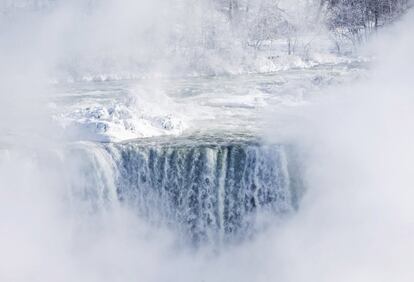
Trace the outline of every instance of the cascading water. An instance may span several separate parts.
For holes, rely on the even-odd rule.
[[[103,147],[97,144],[86,142],[81,142],[70,145],[61,156],[61,161],[65,166],[66,173],[70,177],[65,181],[69,184],[68,197],[70,203],[74,202],[77,209],[81,208],[82,212],[91,213],[104,210],[116,204],[118,201],[117,191],[115,182],[117,169],[116,164],[113,159]]]
[[[228,141],[220,140],[199,140],[191,142],[182,140],[175,140],[150,142],[136,141],[125,143],[116,143],[100,144],[98,148],[85,148],[78,151],[91,161],[81,163],[90,163],[94,174],[84,178],[94,183],[93,187],[107,187],[94,192],[85,185],[82,196],[92,195],[93,199],[104,202],[111,198],[110,192],[115,190],[118,200],[132,209],[153,224],[167,226],[181,234],[195,243],[214,242],[245,237],[252,233],[262,215],[286,214],[297,206],[298,191],[292,183],[293,169],[289,159],[289,147],[281,145],[264,145],[255,141],[243,140]]]

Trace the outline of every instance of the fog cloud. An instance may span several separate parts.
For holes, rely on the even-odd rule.
[[[126,6],[116,5],[114,1],[103,1],[95,12],[89,11],[86,2],[76,1],[55,8],[46,18],[35,14],[28,19],[26,14],[13,15],[12,24],[1,29],[1,58],[3,62],[0,68],[1,134],[3,143],[22,141],[11,149],[0,143],[0,280],[11,281],[327,281],[413,281],[412,264],[414,251],[413,168],[414,156],[413,111],[414,103],[412,73],[414,40],[412,34],[414,23],[412,13],[376,41],[375,47],[379,61],[370,80],[324,93],[310,105],[291,112],[287,132],[281,132],[276,128],[269,129],[270,138],[278,141],[281,133],[303,151],[304,179],[307,189],[298,212],[286,221],[242,244],[215,252],[206,247],[196,251],[177,247],[174,235],[164,230],[154,230],[122,207],[114,205],[107,211],[90,213],[78,208],[83,203],[70,201],[71,189],[82,176],[82,167],[77,166],[76,156],[65,155],[67,144],[53,141],[49,116],[42,103],[50,88],[46,78],[68,52],[68,60],[82,59],[108,52],[121,53],[115,58],[122,58],[126,40],[132,44],[125,62],[132,53],[148,51],[133,48],[140,39],[131,37],[127,30],[134,29],[146,35],[148,11],[159,8],[158,4],[146,3],[139,16],[128,12],[137,2],[128,0]],[[84,14],[67,12],[80,6]],[[37,140],[28,138],[35,135],[39,136]],[[89,18],[89,13],[100,16]],[[132,19],[124,22],[125,17]]]

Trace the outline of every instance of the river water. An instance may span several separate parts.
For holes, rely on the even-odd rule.
[[[127,207],[154,226],[161,226],[178,234],[182,241],[189,241],[196,245],[240,240],[252,236],[271,222],[289,215],[300,207],[300,198],[306,189],[301,180],[300,161],[293,144],[269,141],[265,137],[270,128],[267,112],[282,112],[309,104],[329,87],[357,80],[364,74],[365,65],[357,62],[346,64],[322,65],[306,69],[293,69],[274,73],[231,76],[99,81],[81,81],[54,85],[55,91],[49,105],[55,121],[63,130],[70,141],[63,151],[60,162],[73,168],[77,177],[70,181],[69,195],[73,202],[81,201],[83,209],[89,213],[99,212],[115,204]]]

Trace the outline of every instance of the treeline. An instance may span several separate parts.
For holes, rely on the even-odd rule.
[[[172,53],[184,53],[183,57],[191,57],[204,58],[206,53],[213,58],[217,57],[216,53],[225,54],[226,58],[233,56],[243,57],[246,50],[254,54],[258,51],[279,49],[284,50],[289,54],[305,55],[317,44],[314,39],[321,35],[328,35],[336,44],[338,52],[344,52],[368,38],[370,34],[401,17],[411,6],[414,0],[196,0],[156,0],[138,1],[134,7],[134,0],[123,1],[113,0],[82,0],[75,3],[79,11],[87,10],[93,19],[96,10],[95,18],[99,16],[99,11],[106,7],[128,5],[138,9],[147,2],[156,2],[160,8],[160,12],[154,11],[154,20],[163,12],[168,16],[165,20],[155,21],[151,26],[160,27],[164,37],[162,41],[167,43]],[[60,4],[67,3],[67,0],[0,0],[0,21],[15,10],[28,10],[33,11],[52,10]],[[156,37],[157,29],[145,33],[149,39]],[[326,40],[331,44],[332,40]]]
[[[400,18],[410,7],[411,0],[308,0],[304,1],[272,0],[213,0],[220,4],[222,9],[228,16],[229,20],[235,23],[234,25],[246,29],[249,40],[258,46],[265,41],[280,38],[288,38],[289,42],[288,52],[290,53],[293,42],[297,34],[320,30],[322,26],[327,28],[336,42],[339,51],[341,43],[349,41],[356,45],[367,39],[372,33]]]
[[[326,22],[329,29],[333,32],[336,37],[343,37],[351,40],[355,43],[359,42],[365,39],[369,34],[401,17],[410,6],[410,0],[322,0],[321,5],[326,7]]]
[[[341,27],[354,28],[377,28],[391,22],[403,14],[409,8],[409,0],[324,0],[328,7],[328,11],[330,15],[329,22],[331,28]]]

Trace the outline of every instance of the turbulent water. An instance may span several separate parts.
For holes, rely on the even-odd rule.
[[[303,191],[293,148],[286,145],[263,144],[252,137],[242,136],[237,139],[233,137],[227,138],[199,137],[152,139],[130,141],[123,143],[94,144],[90,143],[80,143],[71,149],[71,160],[75,155],[78,162],[73,166],[83,172],[81,179],[76,179],[77,185],[71,197],[84,200],[86,210],[90,212],[108,208],[116,203],[129,206],[138,215],[154,225],[167,227],[178,233],[182,239],[191,241],[195,244],[206,243],[220,243],[238,238],[245,238],[253,234],[255,230],[263,226],[265,215],[270,219],[275,215],[284,216],[297,208],[300,195]]]
[[[71,160],[76,161],[72,165],[80,176],[72,186],[72,198],[82,199],[85,210],[90,212],[109,208],[115,204],[129,207],[137,215],[153,225],[170,229],[184,240],[189,240],[195,244],[220,243],[243,239],[255,234],[276,216],[280,218],[290,214],[300,206],[300,196],[304,190],[301,179],[301,171],[294,146],[287,143],[268,143],[258,137],[266,124],[262,120],[264,112],[270,109],[283,109],[308,103],[325,87],[355,79],[361,75],[362,65],[358,62],[352,64],[324,65],[306,69],[296,69],[274,73],[221,77],[162,79],[154,89],[154,80],[87,81],[55,86],[59,94],[50,105],[56,120],[73,140],[67,162]]]
[[[139,214],[143,215],[153,221],[166,223],[197,242],[224,240],[237,235],[244,236],[254,229],[255,217],[264,212],[271,214],[282,214],[293,210],[297,203],[297,192],[291,184],[291,179],[287,148],[279,145],[263,145],[247,141],[202,142],[198,141],[191,144],[172,143],[149,145],[138,142],[111,145],[106,148],[116,161],[118,171],[117,190],[119,198],[136,208]]]
[[[319,65],[308,68],[297,68],[272,73],[198,77],[129,80],[85,81],[57,84],[54,91],[59,94],[52,97],[51,108],[58,123],[76,139],[96,141],[115,142],[137,138],[170,135],[175,136],[179,135],[205,134],[217,133],[218,137],[224,133],[236,133],[259,134],[263,127],[264,112],[273,107],[286,108],[303,105],[320,94],[321,89],[356,80],[364,73],[365,63],[357,60],[346,63]]]
[[[306,69],[295,69],[265,74],[249,74],[237,76],[101,81],[84,81],[54,85],[60,95],[54,96],[49,106],[57,122],[74,142],[70,147],[72,165],[80,176],[72,186],[72,197],[83,199],[84,209],[91,212],[117,204],[129,207],[137,215],[153,225],[168,228],[185,240],[189,240],[196,244],[228,242],[249,237],[273,218],[288,215],[298,208],[303,188],[294,146],[285,142],[267,143],[259,137],[266,126],[263,113],[272,109],[277,111],[302,105],[312,100],[323,88],[356,79],[361,76],[364,65],[357,61],[351,64],[322,65]]]

